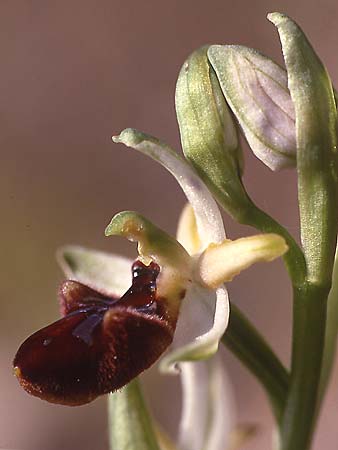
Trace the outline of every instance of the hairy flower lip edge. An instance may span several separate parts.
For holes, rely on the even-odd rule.
[[[23,388],[30,394],[53,403],[75,406],[90,402],[100,395],[115,391],[122,387],[156,362],[165,349],[172,343],[177,317],[168,315],[152,286],[148,284],[151,280],[156,281],[159,272],[138,263],[141,270],[134,271],[132,286],[121,298],[108,298],[103,294],[77,281],[67,280],[63,282],[59,291],[59,297],[64,317],[35,332],[24,341],[19,348],[14,359],[14,372]],[[157,305],[156,310],[145,311],[150,299],[154,299]]]
[[[22,367],[22,351],[26,351],[24,346],[29,339],[58,323],[57,321],[39,330],[25,340],[18,350],[14,363],[14,373],[23,389],[30,394],[48,402],[68,406],[78,406],[89,403],[98,397],[120,389],[155,363],[160,356],[171,343],[173,338],[173,328],[168,325],[167,321],[156,316],[151,316],[133,309],[117,307],[114,313],[107,312],[102,321],[102,333],[105,333],[105,340],[109,332],[108,320],[115,325],[128,324],[130,329],[128,335],[131,329],[136,330],[141,333],[143,342],[145,335],[152,338],[144,348],[152,349],[150,357],[148,352],[142,352],[142,357],[138,356],[137,360],[132,358],[126,360],[119,356],[120,351],[115,349],[120,347],[126,351],[125,346],[118,342],[114,344],[115,353],[110,349],[111,341],[105,351],[117,362],[114,367],[106,362],[106,356],[103,357],[103,362],[98,362],[98,378],[91,374],[92,387],[88,389],[87,380],[83,390],[77,390],[74,384],[65,385],[60,389],[54,390],[54,381],[48,378],[45,380],[33,378]],[[114,379],[110,374],[108,379],[100,379],[100,371],[111,374],[115,372],[120,375]],[[137,354],[133,345],[128,342],[129,355]],[[119,367],[119,360],[124,363]],[[21,358],[21,364],[16,360]],[[136,341],[141,340],[139,335]],[[40,372],[43,373],[43,364]],[[155,332],[157,336],[154,342]],[[156,349],[153,343],[156,342]]]

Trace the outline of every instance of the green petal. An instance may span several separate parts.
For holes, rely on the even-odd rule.
[[[117,296],[121,295],[129,288],[131,281],[131,266],[132,262],[127,258],[77,246],[70,245],[60,248],[57,254],[57,259],[67,278],[73,279],[101,292]]]
[[[146,408],[140,388],[138,380],[135,379],[120,391],[109,395],[109,416],[110,450],[160,450],[151,421],[150,417]]]
[[[298,187],[302,236],[302,242],[308,269],[309,280],[315,284],[325,283],[329,286],[331,282],[332,270],[338,221],[337,196],[337,114],[331,81],[324,66],[314,51],[306,37],[298,25],[285,15],[278,13],[268,14],[268,19],[277,27],[281,40],[283,53],[288,74],[288,84],[295,109],[296,121]]]
[[[242,271],[254,264],[258,262],[269,262],[285,254],[288,249],[284,239],[280,236],[276,234],[261,234],[238,239],[233,241],[227,240],[219,244],[212,244],[200,255],[194,267],[194,272],[200,281],[202,285],[214,289],[226,282],[231,280]]]
[[[294,166],[296,162],[296,145],[294,107],[288,90],[286,71],[271,60],[255,50],[243,46],[229,45],[214,45],[209,48],[208,57],[217,75],[224,95],[233,112],[238,120],[251,148],[258,158],[274,171],[285,167]]]
[[[201,241],[198,233],[195,215],[193,209],[188,202],[183,209],[179,218],[176,236],[177,240],[183,245],[190,255],[197,254],[201,247]]]

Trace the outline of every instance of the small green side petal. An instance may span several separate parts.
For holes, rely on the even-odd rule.
[[[285,254],[288,249],[284,239],[280,236],[276,234],[262,234],[238,239],[233,241],[226,239],[223,243],[210,245],[200,256],[196,262],[194,270],[195,276],[203,286],[214,289],[231,280],[242,271],[254,264],[258,262],[269,262]]]
[[[295,108],[296,118],[297,156],[298,184],[302,237],[302,242],[308,269],[309,280],[315,284],[325,284],[330,287],[338,222],[337,169],[338,165],[337,142],[337,113],[331,81],[324,66],[316,54],[299,26],[285,15],[278,13],[268,14],[268,19],[277,27],[281,40],[283,53],[288,74],[288,85]]]
[[[247,197],[240,178],[242,156],[235,126],[214,72],[207,59],[207,47],[203,47],[192,54],[184,64],[180,72],[177,83],[175,98],[177,117],[180,130],[182,146],[186,158],[192,163],[199,174],[217,199],[231,215],[238,214],[238,209],[246,209],[247,203]]]
[[[236,45],[212,45],[208,51],[208,57],[217,75],[224,95],[233,112],[238,120],[253,152],[272,170],[276,170],[296,164],[296,146],[294,108],[287,86],[287,72],[271,60],[253,49]]]
[[[138,380],[136,378],[120,391],[109,395],[109,420],[110,442],[110,450],[161,450],[157,442],[155,434],[148,411],[144,402]]]

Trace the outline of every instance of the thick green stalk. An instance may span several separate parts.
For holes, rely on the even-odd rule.
[[[120,391],[109,395],[108,399],[110,450],[160,450],[151,419],[144,401],[138,379],[136,378]]]
[[[333,273],[332,287],[328,296],[327,317],[323,363],[320,384],[318,403],[317,407],[319,413],[322,401],[325,395],[326,390],[331,374],[337,347],[338,327],[338,260],[336,256]]]
[[[289,374],[268,344],[251,323],[246,318],[236,306],[232,303],[231,308],[230,322],[226,332],[222,338],[222,343],[235,355],[239,358],[242,362],[255,376],[260,382],[266,391],[271,403],[277,422],[280,423],[283,415],[288,390],[289,380]]]
[[[288,74],[288,85],[295,109],[296,123],[297,157],[298,191],[301,231],[301,238],[306,264],[306,280],[303,286],[298,286],[294,291],[294,314],[292,363],[290,388],[281,435],[281,450],[306,450],[310,448],[316,416],[319,386],[323,356],[326,320],[327,298],[331,285],[338,222],[337,209],[337,170],[338,166],[337,151],[337,113],[331,81],[325,68],[299,26],[287,16],[274,12],[267,17],[277,27],[281,41],[283,53]]]
[[[281,450],[307,450],[310,446],[315,422],[317,401],[323,354],[324,344],[328,287],[320,287],[307,283],[302,287],[294,291],[294,309],[292,363],[290,387],[281,434],[282,439]]]

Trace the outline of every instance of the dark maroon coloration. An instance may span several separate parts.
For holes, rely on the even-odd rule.
[[[133,280],[131,288],[120,298],[108,297],[76,281],[67,280],[62,285],[60,291],[61,312],[65,317],[31,335],[20,347],[14,360],[15,373],[24,389],[31,394],[51,402],[69,405],[86,404],[100,395],[111,392],[123,386],[155,362],[172,341],[174,329],[161,312],[163,308],[156,299],[156,281],[160,268],[153,262],[147,267],[137,260],[132,266]]]

